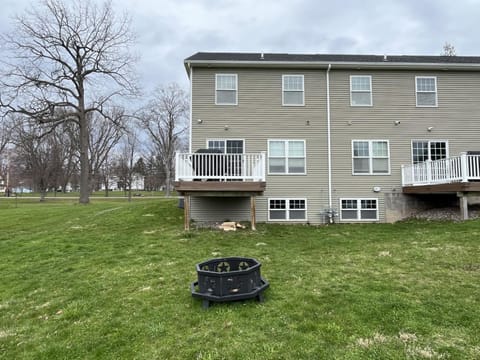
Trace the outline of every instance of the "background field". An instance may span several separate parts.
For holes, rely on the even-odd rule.
[[[259,224],[256,232],[245,230],[229,233],[212,230],[183,231],[183,215],[175,200],[137,198],[131,203],[121,200],[93,200],[92,205],[82,206],[71,200],[40,203],[36,200],[0,201],[0,357],[6,359],[333,359],[473,359],[480,358],[480,220],[461,223],[441,222],[406,222],[395,224],[339,225],[320,227]],[[196,279],[195,264],[210,258],[224,256],[251,256],[262,262],[262,274],[271,284],[261,304],[251,301],[215,305],[204,311],[200,301],[192,298],[189,291],[190,282]]]

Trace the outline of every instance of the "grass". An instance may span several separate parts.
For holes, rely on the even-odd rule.
[[[0,359],[286,359],[480,359],[480,221],[452,222],[405,222],[396,224],[358,225],[336,225],[326,227],[259,225],[257,233],[246,230],[230,233],[208,230],[183,232],[183,212],[176,208],[176,200],[143,200],[130,203],[122,201],[100,201],[84,206],[71,202],[23,203],[17,207],[0,205]],[[255,257],[262,262],[262,275],[272,284],[265,294],[265,303],[252,301],[218,304],[204,311],[199,300],[191,298],[188,285],[196,278],[195,264],[209,258],[234,255]]]

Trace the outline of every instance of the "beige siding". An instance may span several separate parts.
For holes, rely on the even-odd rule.
[[[385,193],[401,192],[401,165],[411,163],[411,140],[448,140],[450,157],[458,154],[463,151],[480,149],[478,115],[480,95],[480,73],[454,72],[388,71],[331,71],[332,135],[332,152],[334,195],[334,203],[339,207],[339,197],[378,197],[380,201],[380,221],[384,220],[383,198]],[[390,163],[391,175],[352,175],[352,155],[351,142],[355,140],[389,140],[390,150]],[[349,76],[356,73],[372,75],[373,107],[350,107]],[[416,107],[415,88],[415,76],[437,76],[438,107],[432,108]],[[374,185],[382,188],[380,193],[373,192]],[[427,128],[431,126],[434,128],[430,133]],[[397,126],[393,123],[397,120],[401,123]]]
[[[309,221],[317,224],[320,218],[319,211],[327,206],[327,157],[325,72],[306,70],[290,71],[258,69],[243,70],[235,69],[226,69],[216,70],[199,68],[194,70],[193,80],[192,151],[206,146],[206,140],[218,138],[245,139],[245,152],[267,152],[269,139],[300,139],[306,141],[306,157],[307,175],[267,175],[267,189],[263,196],[257,198],[257,221],[264,221],[268,219],[267,198],[307,198]],[[238,106],[215,105],[215,73],[238,73]],[[305,83],[305,106],[282,106],[282,74],[303,74]],[[245,206],[245,215],[249,215],[249,206]],[[197,123],[197,119],[202,119],[202,124]],[[224,130],[227,124],[229,130]]]
[[[385,221],[384,202],[385,194],[401,192],[401,165],[411,163],[411,140],[448,140],[450,156],[458,155],[461,151],[480,150],[479,132],[480,72],[435,72],[395,70],[381,71],[336,70],[334,65],[330,75],[333,181],[333,207],[339,210],[339,198],[378,198],[380,221]],[[326,94],[326,70],[301,69],[295,70],[270,69],[194,68],[193,74],[192,133],[192,150],[205,147],[208,138],[235,139],[244,139],[246,152],[267,152],[267,139],[301,139],[306,141],[307,162],[307,175],[267,175],[267,189],[263,196],[257,198],[257,221],[268,221],[267,198],[306,198],[308,205],[308,222],[321,223],[320,212],[328,206]],[[390,147],[390,175],[352,175],[352,153],[351,144],[353,140],[388,140]],[[305,78],[305,107],[282,107],[282,74],[303,74]],[[238,73],[238,106],[215,105],[215,73]],[[373,107],[350,107],[350,75],[372,75]],[[438,108],[416,108],[415,87],[415,76],[437,76]],[[249,218],[249,205],[244,204],[239,217]],[[374,185],[382,190],[376,194],[373,190]],[[430,133],[427,127],[434,127]],[[393,125],[398,120],[400,125]],[[209,203],[210,210],[214,203]]]

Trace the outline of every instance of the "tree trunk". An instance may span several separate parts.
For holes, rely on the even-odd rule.
[[[80,139],[80,195],[79,202],[83,204],[89,204],[89,172],[88,149],[88,132],[87,121],[84,113],[80,115],[79,121]]]
[[[171,188],[170,190],[171,184],[171,174],[170,167],[167,165],[165,169],[166,178],[165,181],[165,195],[166,197],[170,197],[171,193]]]

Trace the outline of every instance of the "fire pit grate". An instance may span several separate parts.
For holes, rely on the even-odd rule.
[[[191,288],[192,296],[203,300],[203,307],[208,308],[211,302],[222,302],[255,298],[259,301],[263,303],[263,291],[269,287],[269,283],[261,277],[260,272],[261,263],[252,258],[235,257],[213,259],[200,263],[196,265],[198,280],[191,284]]]

